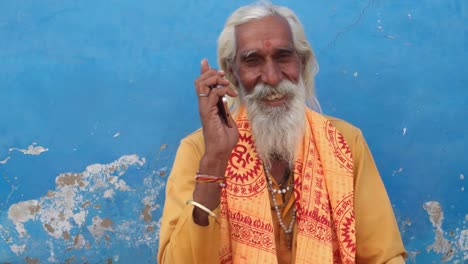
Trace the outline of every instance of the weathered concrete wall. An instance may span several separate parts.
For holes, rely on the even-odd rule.
[[[246,1],[223,3],[219,1],[59,1],[28,1],[0,1],[0,263],[151,263],[157,251],[159,223],[164,197],[164,186],[179,140],[199,126],[193,82],[199,71],[199,60],[205,56],[215,65],[216,39],[228,14]],[[467,105],[468,72],[465,65],[468,60],[468,2],[460,0],[434,1],[349,1],[276,1],[294,9],[302,20],[319,60],[320,72],[317,78],[318,95],[325,113],[346,119],[361,128],[371,148],[391,198],[409,255],[408,263],[468,263],[468,208],[465,187],[468,164],[465,148],[468,144]]]

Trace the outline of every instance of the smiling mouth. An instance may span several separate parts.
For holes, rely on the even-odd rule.
[[[264,100],[269,101],[278,101],[286,97],[284,94],[277,93],[273,93],[275,94],[272,94],[268,96],[264,97]]]

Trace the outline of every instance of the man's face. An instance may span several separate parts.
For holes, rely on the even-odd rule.
[[[299,80],[302,66],[298,55],[295,50],[290,29],[287,22],[284,18],[277,16],[268,16],[263,18],[251,21],[236,27],[236,56],[233,69],[233,73],[244,90],[242,93],[247,94],[251,93],[255,86],[259,84],[265,84],[270,87],[276,87],[282,80],[288,80],[296,85]],[[260,100],[267,106],[280,106],[290,101],[287,94],[273,93]]]

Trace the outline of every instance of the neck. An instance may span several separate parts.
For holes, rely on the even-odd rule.
[[[289,167],[288,162],[287,162],[283,160],[270,160],[271,167],[269,170],[274,179],[278,184],[282,182],[285,177],[285,174],[287,177],[286,170],[289,170]]]

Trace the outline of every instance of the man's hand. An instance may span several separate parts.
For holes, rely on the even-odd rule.
[[[217,103],[220,96],[228,95],[232,97],[237,96],[237,93],[229,88],[229,81],[224,78],[224,72],[209,68],[208,60],[204,59],[201,62],[201,75],[195,81],[195,88],[198,98],[199,108],[199,112],[203,129],[205,148],[205,152],[200,160],[199,173],[220,177],[224,177],[228,161],[231,153],[238,141],[239,135],[237,126],[231,116],[229,117],[233,126],[229,128],[222,120],[218,113]],[[194,200],[202,204],[213,211],[220,203],[220,188],[217,183],[197,183],[193,195]],[[205,226],[209,224],[207,213],[195,207],[193,213],[194,222],[200,225]]]
[[[199,103],[199,112],[203,129],[205,144],[205,153],[204,158],[215,159],[221,161],[227,162],[232,150],[238,142],[238,132],[237,127],[233,126],[231,129],[223,123],[218,113],[217,103],[220,96],[226,95],[233,97],[237,96],[237,93],[228,87],[230,83],[224,77],[224,72],[211,69],[206,58],[201,61],[201,76],[195,80],[195,85]],[[231,116],[231,123],[235,124],[235,123]],[[215,175],[219,176],[223,175]]]

